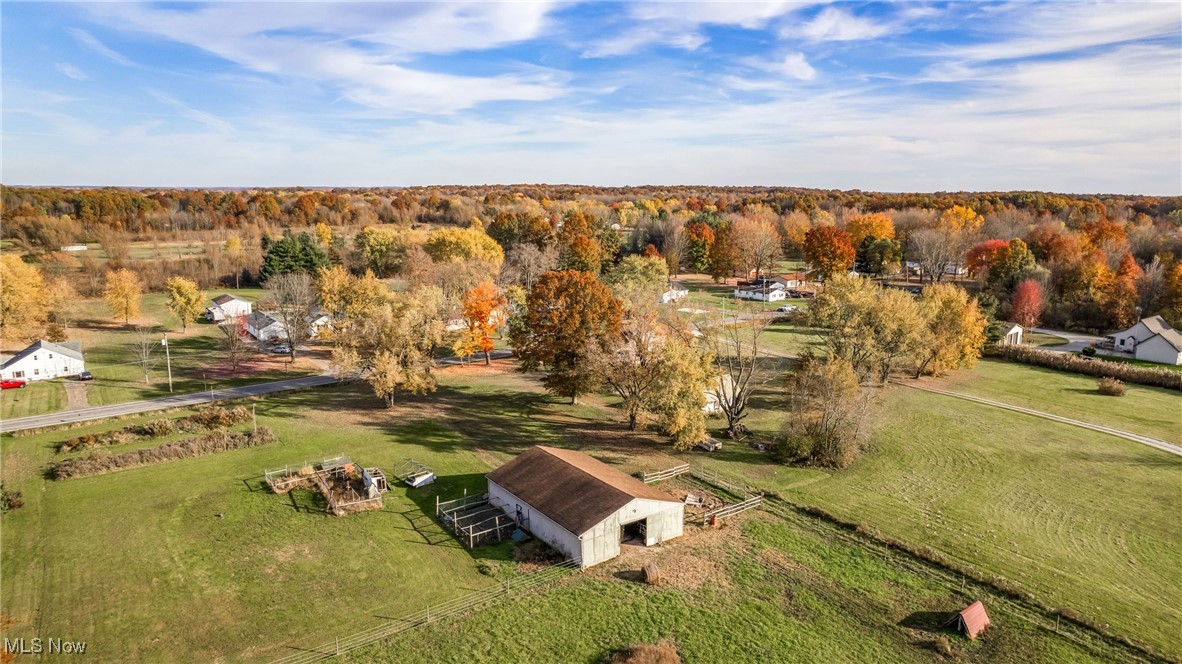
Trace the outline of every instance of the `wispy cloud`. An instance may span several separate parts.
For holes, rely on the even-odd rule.
[[[234,128],[231,123],[194,108],[182,102],[173,96],[158,90],[149,88],[145,91],[159,102],[173,108],[182,116],[206,126],[219,132],[231,132]]]
[[[828,7],[803,25],[787,27],[780,32],[783,37],[800,36],[808,40],[817,42],[832,41],[856,41],[872,39],[891,33],[895,26],[868,18],[856,16],[845,10],[837,7]]]
[[[71,28],[67,30],[73,37],[78,44],[95,52],[113,62],[130,67],[134,67],[138,66],[135,62],[108,47],[87,31],[77,28]]]
[[[701,31],[704,26],[729,26],[750,29],[761,29],[777,18],[806,7],[812,2],[661,2],[639,3],[629,6],[627,27],[590,40],[583,48],[583,57],[603,57],[628,55],[653,45],[692,51],[707,43],[708,39]]]
[[[79,81],[83,81],[88,80],[89,77],[81,70],[75,66],[67,62],[56,63],[55,69],[60,73],[69,78]]]

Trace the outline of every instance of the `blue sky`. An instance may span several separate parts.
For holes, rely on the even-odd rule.
[[[790,2],[670,3],[361,3],[2,3],[3,183],[168,186],[358,186],[507,183],[778,185],[896,191],[1041,189],[1068,192],[1182,194],[1182,2],[1146,3],[832,3]]]

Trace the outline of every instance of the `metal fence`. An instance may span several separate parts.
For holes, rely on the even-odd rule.
[[[274,660],[274,664],[301,664],[322,661],[424,625],[469,611],[503,598],[513,593],[540,586],[559,579],[580,568],[580,561],[568,560],[537,572],[509,579],[496,588],[480,591],[431,606],[400,618],[384,622],[369,629],[346,636],[315,647],[299,649],[290,655]]]

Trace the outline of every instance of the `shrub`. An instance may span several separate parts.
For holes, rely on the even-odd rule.
[[[667,642],[663,641],[657,644],[640,644],[634,645],[624,651],[615,653],[610,660],[611,664],[681,664],[682,660],[675,646]]]
[[[160,419],[147,422],[141,428],[144,434],[150,437],[161,437],[173,434],[176,428],[172,419]]]
[[[178,432],[194,432],[227,427],[248,422],[251,418],[251,412],[242,406],[231,408],[213,407],[187,417],[174,419],[164,418],[150,421],[141,425],[132,425],[106,432],[95,434],[85,434],[66,440],[58,445],[58,453],[65,453],[78,449],[93,449],[171,435]]]
[[[1182,372],[1159,368],[1147,367],[1117,362],[1108,361],[1098,358],[1090,361],[1069,353],[1060,353],[1022,346],[994,346],[989,349],[989,355],[1021,363],[1048,368],[1094,376],[1115,378],[1127,383],[1132,383],[1178,390],[1182,390]]]
[[[1081,350],[1081,355],[1088,357],[1095,357],[1096,353],[1096,349],[1094,347],[1088,346]]]
[[[198,437],[114,455],[99,453],[63,461],[53,466],[53,478],[60,480],[91,476],[124,469],[137,467],[268,444],[278,440],[268,427],[260,427],[255,431],[232,433],[224,430]]]
[[[1124,396],[1127,390],[1126,385],[1119,379],[1108,377],[1101,377],[1098,384],[1098,389],[1101,394],[1111,396]]]
[[[21,492],[4,489],[2,484],[0,484],[0,514],[24,507],[24,502]]]

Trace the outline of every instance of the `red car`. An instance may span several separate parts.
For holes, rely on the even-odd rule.
[[[0,389],[4,389],[23,388],[27,386],[27,381],[20,379],[2,379],[0,382]]]

